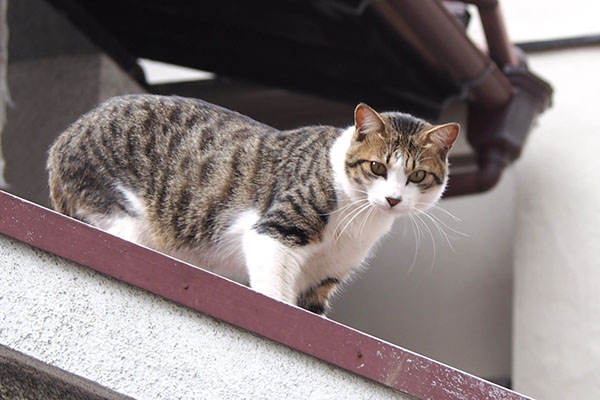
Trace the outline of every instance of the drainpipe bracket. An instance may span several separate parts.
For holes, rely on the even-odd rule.
[[[520,155],[530,131],[538,115],[551,106],[551,102],[553,90],[549,84],[523,67],[514,67],[506,66],[503,71],[514,88],[514,93],[511,99],[505,106],[498,109],[488,110],[472,106],[469,110],[469,132],[468,139],[477,154],[484,154],[492,150],[498,151],[507,156],[510,161],[517,159]]]

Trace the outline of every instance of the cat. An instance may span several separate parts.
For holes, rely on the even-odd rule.
[[[172,96],[128,95],[110,99],[76,121],[60,135],[50,149],[47,165],[51,200],[55,209],[120,237],[152,248],[247,285],[261,293],[323,315],[328,309],[331,296],[361,267],[375,244],[389,230],[396,217],[422,212],[435,204],[441,196],[447,183],[448,169],[447,155],[459,132],[458,124],[452,123],[436,126],[410,115],[397,112],[378,113],[362,102],[355,108],[354,125],[344,129],[328,126],[311,126],[281,131],[233,111],[200,100]]]

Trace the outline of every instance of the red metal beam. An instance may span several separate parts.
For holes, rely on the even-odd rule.
[[[450,399],[477,400],[485,399],[524,400],[529,398],[427,358],[293,306],[275,300],[211,273],[116,237],[88,225],[9,194],[0,191],[0,233],[118,279],[285,345],[419,399],[446,400]]]

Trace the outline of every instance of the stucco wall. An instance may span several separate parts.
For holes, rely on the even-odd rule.
[[[0,235],[0,343],[137,399],[174,399],[233,398],[274,399],[278,398],[305,399],[357,398],[404,399],[408,397],[280,345],[259,337],[87,269]]]
[[[519,162],[515,166],[514,302],[513,337],[513,382],[515,389],[536,398],[548,400],[570,399],[587,400],[600,399],[600,259],[600,156],[600,122],[598,111],[600,47],[595,46],[529,55],[530,67],[554,86],[553,107],[542,115],[531,135]],[[568,3],[558,0],[539,2],[516,0],[501,0],[511,39],[515,42],[575,37],[598,34],[599,1],[573,0]],[[471,32],[478,42],[483,43],[483,34],[476,23]]]
[[[598,111],[600,47],[540,54],[531,58],[532,67],[551,81],[556,91],[553,109],[542,118],[533,133],[520,162],[516,166],[517,199],[516,206],[514,327],[513,376],[516,389],[537,398],[548,400],[561,399],[595,400],[600,398],[600,159],[600,122]]]

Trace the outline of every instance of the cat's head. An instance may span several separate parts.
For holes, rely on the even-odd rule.
[[[372,206],[398,215],[410,214],[429,208],[439,200],[446,186],[448,171],[447,154],[459,134],[459,125],[455,123],[434,126],[427,122],[403,113],[393,112],[378,113],[365,104],[359,104],[355,111],[355,126],[350,146],[346,154],[345,172],[348,180],[349,195],[355,199],[366,197]]]

